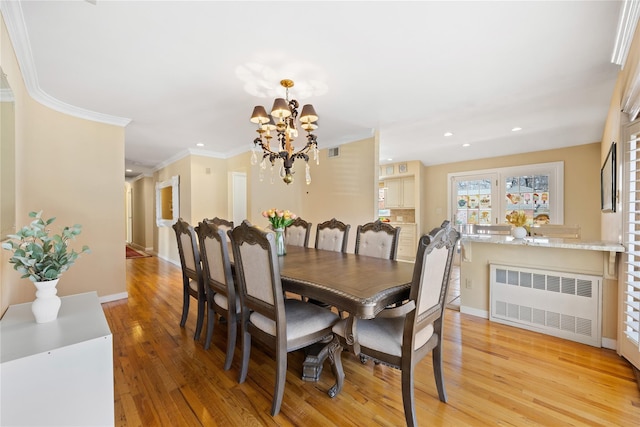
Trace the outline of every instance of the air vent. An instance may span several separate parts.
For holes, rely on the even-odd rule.
[[[328,156],[329,158],[334,157],[338,157],[339,155],[339,147],[328,148]]]
[[[520,267],[491,264],[490,297],[491,306],[490,320],[599,347],[601,346],[601,277],[564,272],[550,271]]]

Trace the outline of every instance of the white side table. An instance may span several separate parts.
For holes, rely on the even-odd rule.
[[[112,335],[95,291],[61,298],[62,302],[58,318],[52,322],[37,324],[31,311],[31,303],[10,306],[0,322],[0,426],[62,425],[69,426],[114,426],[114,388]]]

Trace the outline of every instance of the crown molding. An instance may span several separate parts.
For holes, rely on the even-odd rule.
[[[76,117],[89,120],[124,127],[130,123],[131,119],[101,113],[74,106],[61,101],[49,95],[40,88],[34,62],[20,1],[0,0],[0,11],[4,19],[22,74],[29,95],[38,102],[54,110]]]
[[[627,58],[628,54],[634,35],[640,15],[640,0],[625,0],[620,11],[619,19],[614,48],[612,56],[611,62],[616,64],[623,68]]]

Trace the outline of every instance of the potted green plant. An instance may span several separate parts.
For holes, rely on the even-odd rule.
[[[22,274],[21,278],[28,278],[37,286],[36,299],[32,305],[32,309],[38,323],[43,323],[56,319],[60,306],[60,300],[57,296],[56,286],[60,276],[72,266],[80,255],[84,253],[90,253],[90,249],[86,245],[78,252],[70,248],[70,244],[81,231],[81,224],[64,227],[60,234],[51,234],[47,227],[55,221],[55,217],[46,220],[42,218],[42,211],[39,212],[30,212],[29,217],[34,218],[32,222],[13,235],[9,235],[9,240],[2,243],[2,249],[10,250],[13,254],[8,262],[14,265],[13,268]]]

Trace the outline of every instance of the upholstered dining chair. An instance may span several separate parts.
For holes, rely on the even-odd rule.
[[[203,273],[207,296],[207,328],[204,349],[208,350],[210,346],[215,323],[216,313],[227,321],[227,348],[224,369],[228,370],[231,366],[235,349],[240,306],[237,296],[228,252],[227,235],[223,226],[219,226],[212,222],[200,222],[196,230],[199,240],[199,244],[202,261]]]
[[[285,232],[285,244],[288,246],[294,246],[307,247],[309,239],[312,224],[306,221],[299,217],[296,217],[293,221],[290,226],[286,227]]]
[[[206,295],[199,251],[195,229],[180,217],[173,226],[176,234],[178,250],[181,264],[183,280],[183,306],[180,326],[184,327],[188,316],[191,297],[197,300],[197,314],[196,329],[194,335],[194,340],[199,340],[204,320],[206,300]]]
[[[285,299],[283,295],[278,259],[275,248],[275,234],[254,226],[245,220],[241,225],[233,229],[230,234],[233,251],[235,271],[242,308],[241,332],[242,338],[242,358],[239,382],[243,383],[247,377],[252,337],[275,350],[276,366],[276,379],[271,414],[275,416],[280,410],[283,397],[286,378],[288,352],[303,348],[320,341],[326,342],[332,339],[331,327],[338,321],[338,316],[330,311],[315,305],[295,299]],[[337,378],[343,374],[340,357],[332,353],[330,357],[333,371]],[[332,346],[333,352],[338,350],[339,346]]]
[[[360,347],[360,355],[381,363],[401,370],[403,403],[407,426],[416,426],[416,419],[414,401],[414,370],[419,361],[431,352],[432,356],[435,381],[439,398],[443,403],[447,400],[442,367],[442,346],[443,318],[445,311],[445,299],[447,294],[452,263],[457,242],[461,235],[451,227],[449,221],[445,221],[440,227],[421,237],[418,246],[410,293],[410,301],[402,306],[383,310],[376,318],[368,320],[358,319],[355,330],[357,341]],[[342,320],[333,327],[334,332],[343,345],[348,346],[346,326],[348,320]]]
[[[357,254],[395,260],[396,259],[398,242],[400,231],[400,227],[395,227],[390,224],[376,220],[375,222],[371,222],[357,227],[355,249],[355,253]]]
[[[228,242],[228,236],[226,235],[227,231],[228,231],[234,228],[234,222],[222,218],[216,217],[215,217],[211,219],[204,219],[203,222],[208,223],[212,223],[216,225],[225,232],[225,238]]]
[[[332,219],[321,223],[317,225],[315,244],[315,248],[318,249],[340,252],[346,252],[347,248],[349,229],[350,231],[350,225],[342,222],[333,217]]]

